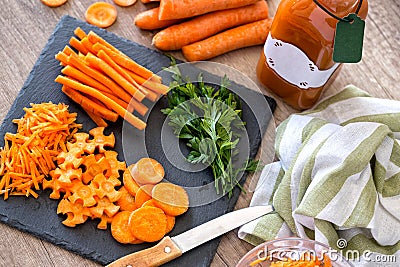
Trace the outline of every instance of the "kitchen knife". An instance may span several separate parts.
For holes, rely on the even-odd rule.
[[[156,267],[168,262],[180,256],[184,253],[202,244],[215,238],[240,226],[273,211],[272,206],[255,206],[234,211],[223,215],[180,234],[173,237],[165,237],[156,245],[150,248],[133,253],[123,257],[109,264],[105,267]]]

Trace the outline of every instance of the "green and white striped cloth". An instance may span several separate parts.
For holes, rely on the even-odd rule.
[[[255,245],[276,238],[295,235],[320,241],[345,254],[349,250],[358,250],[360,258],[351,260],[355,266],[400,266],[400,101],[374,98],[365,92],[349,84],[344,90],[333,96],[318,103],[312,110],[292,115],[278,126],[276,134],[275,150],[280,161],[268,165],[264,168],[251,202],[250,206],[273,204],[275,212],[243,226],[239,231],[239,237]],[[382,255],[395,255],[388,258]]]

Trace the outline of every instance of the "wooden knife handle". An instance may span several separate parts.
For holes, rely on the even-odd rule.
[[[178,246],[172,241],[170,237],[166,236],[156,245],[150,248],[133,253],[123,257],[113,262],[105,267],[130,267],[128,266],[137,267],[154,267],[159,266],[172,260],[182,255],[182,253]]]

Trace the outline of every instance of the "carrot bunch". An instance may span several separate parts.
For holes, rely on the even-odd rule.
[[[199,0],[188,1],[180,0],[160,0],[160,6],[143,12],[135,16],[135,23],[137,27],[146,30],[163,29],[154,35],[152,42],[154,46],[161,50],[175,50],[182,49],[183,54],[188,61],[197,61],[209,59],[214,57],[240,48],[262,44],[265,42],[272,22],[268,17],[268,6],[265,0],[226,0],[207,2]],[[145,3],[149,1],[141,1]]]
[[[5,200],[11,195],[21,195],[39,197],[35,191],[40,190],[40,187],[46,175],[56,168],[53,161],[58,154],[67,150],[65,144],[82,125],[75,123],[77,114],[75,113],[69,113],[67,104],[42,103],[40,104],[31,104],[31,108],[24,108],[25,114],[22,118],[12,120],[18,125],[16,133],[6,133],[4,137],[4,147],[0,149],[0,156],[1,160],[0,167],[0,194],[4,195]]]
[[[161,78],[146,68],[140,65],[134,61],[101,37],[92,31],[86,33],[79,27],[74,30],[76,37],[71,37],[69,42],[70,46],[65,46],[64,50],[57,53],[55,57],[64,67],[61,71],[63,75],[59,75],[54,81],[63,84],[62,91],[82,107],[98,126],[107,127],[107,121],[115,122],[119,116],[123,118],[137,129],[142,130],[146,127],[146,123],[132,113],[135,111],[142,116],[146,114],[149,108],[142,103],[145,98],[154,102],[162,95],[167,93],[168,87],[161,83]]]

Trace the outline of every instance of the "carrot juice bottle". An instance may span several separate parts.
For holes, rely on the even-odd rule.
[[[319,98],[323,90],[327,87],[337,74],[340,68],[340,64],[333,61],[333,50],[336,26],[338,22],[350,14],[355,13],[362,19],[366,18],[368,10],[367,0],[282,0],[278,8],[262,53],[257,66],[257,76],[262,84],[282,98],[285,102],[298,109],[306,109],[311,107]]]

